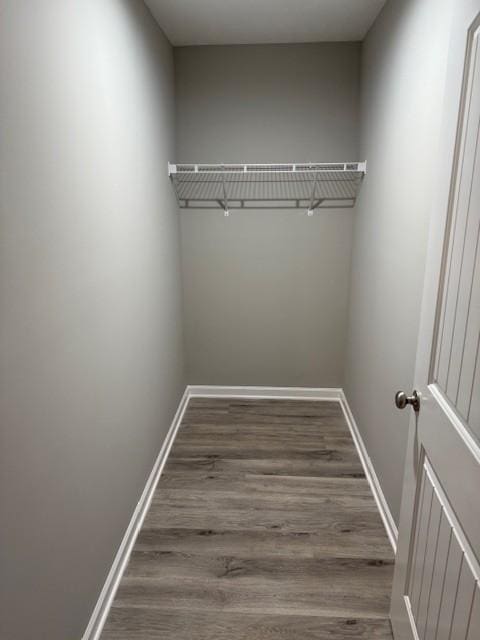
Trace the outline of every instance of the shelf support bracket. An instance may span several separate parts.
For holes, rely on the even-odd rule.
[[[311,208],[314,210],[318,208],[324,201],[324,198],[323,198],[316,200],[313,204]]]
[[[225,176],[224,171],[225,171],[225,167],[223,167],[223,172],[222,176],[223,182],[223,188],[224,200],[223,204],[224,212],[224,216],[227,217],[229,216],[228,198],[225,180]]]
[[[310,204],[307,210],[307,216],[312,217],[313,215],[314,210],[318,205],[321,201],[317,201],[317,203],[315,203],[315,194],[318,180],[318,176],[316,176],[314,182],[311,195]]]

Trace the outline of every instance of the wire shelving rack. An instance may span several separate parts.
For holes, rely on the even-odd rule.
[[[227,216],[231,210],[266,209],[305,209],[309,216],[317,209],[354,207],[361,183],[366,173],[366,162],[347,162],[343,163],[242,164],[168,164],[168,174],[172,182],[181,209],[210,209],[220,207]]]

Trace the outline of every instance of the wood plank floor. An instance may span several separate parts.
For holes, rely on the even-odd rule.
[[[102,634],[102,640],[392,640],[388,612],[393,569],[393,554],[338,402],[217,399],[192,399],[189,405]]]

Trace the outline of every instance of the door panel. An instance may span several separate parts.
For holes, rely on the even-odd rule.
[[[470,615],[473,610],[476,593],[480,588],[477,582],[480,576],[479,567],[475,554],[466,539],[463,531],[428,459],[423,450],[422,455],[422,472],[415,507],[414,530],[411,540],[410,558],[407,573],[408,588],[405,595],[407,609],[418,638],[428,638],[466,640],[469,627]]]
[[[433,208],[414,384],[421,396],[420,411],[413,414],[410,426],[391,610],[392,624],[396,640],[480,640],[480,364],[479,348],[480,338],[480,0],[455,0],[449,63],[437,199]]]
[[[464,107],[464,124],[457,157],[457,178],[454,185],[453,202],[448,233],[448,247],[446,271],[440,294],[442,305],[434,355],[436,364],[433,379],[475,434],[480,438],[480,425],[475,420],[476,414],[471,415],[472,398],[480,392],[477,377],[480,313],[480,156],[480,26],[473,29],[466,60],[468,76]]]

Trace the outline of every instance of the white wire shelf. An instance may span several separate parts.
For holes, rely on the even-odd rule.
[[[309,216],[317,209],[354,207],[359,188],[366,171],[366,162],[348,162],[342,163],[249,164],[168,164],[168,173],[174,187],[180,209],[209,209],[221,207],[227,216],[229,211],[235,209],[306,209]]]

